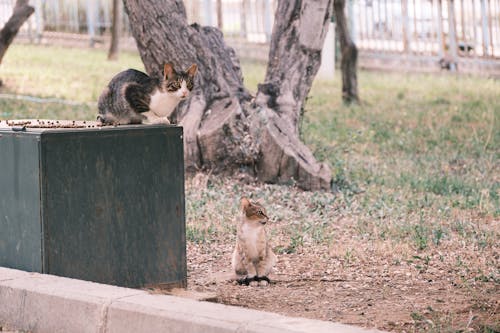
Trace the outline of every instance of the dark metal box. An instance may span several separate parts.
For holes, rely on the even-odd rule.
[[[131,287],[160,284],[181,287],[186,285],[186,254],[183,151],[182,128],[174,126],[150,126],[138,125],[100,128],[36,129],[16,132],[9,128],[0,128],[0,266]]]

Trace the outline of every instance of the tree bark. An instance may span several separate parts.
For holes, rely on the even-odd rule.
[[[108,54],[108,60],[118,60],[119,50],[120,31],[121,27],[121,0],[113,0],[113,10],[112,27],[112,31],[110,47]]]
[[[357,85],[357,56],[358,52],[356,46],[352,40],[348,27],[347,20],[344,12],[345,4],[345,0],[334,0],[334,11],[338,36],[341,50],[341,61],[342,83],[342,97],[345,103],[359,102],[359,99]]]
[[[28,5],[29,0],[17,0],[12,15],[4,26],[0,32],[0,62],[1,64],[4,55],[23,24],[30,16],[34,12],[34,8]]]
[[[151,75],[159,75],[164,62],[171,62],[184,69],[196,62],[199,69],[192,97],[178,107],[170,119],[184,126],[185,164],[187,169],[239,170],[243,168],[255,173],[262,181],[283,183],[295,180],[298,186],[307,190],[330,189],[331,173],[327,165],[316,161],[312,153],[299,139],[297,125],[304,102],[320,63],[321,50],[328,25],[329,11],[331,0],[314,1],[280,0],[273,31],[272,43],[265,83],[259,86],[259,91],[255,100],[244,86],[239,61],[233,50],[225,44],[221,32],[215,28],[187,24],[185,8],[181,0],[124,0],[134,36],[147,72]]]

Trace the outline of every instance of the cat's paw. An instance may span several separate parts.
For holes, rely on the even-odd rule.
[[[253,282],[257,282],[258,285],[258,282],[254,279],[257,277],[253,276],[253,277],[246,276],[246,277],[238,279],[237,281],[239,285],[245,285],[247,286],[252,285]]]
[[[258,285],[263,287],[267,286],[271,283],[270,279],[266,276],[256,276],[254,280],[258,282]]]
[[[251,281],[250,284],[251,287],[257,287],[259,286],[259,282],[254,280],[255,281]]]
[[[163,117],[159,118],[159,119],[157,123],[160,124],[167,124],[167,125],[171,124],[168,118],[166,117]]]
[[[153,125],[164,124],[168,125],[171,124],[168,118],[169,117],[159,117],[147,116],[142,121],[143,124]]]

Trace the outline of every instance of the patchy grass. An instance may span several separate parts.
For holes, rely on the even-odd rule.
[[[202,289],[213,288],[204,284],[210,271],[227,269],[235,236],[240,196],[247,195],[263,203],[273,220],[269,227],[275,251],[281,256],[277,271],[278,284],[266,293],[238,289],[219,283],[214,286],[223,302],[327,320],[335,320],[401,331],[466,331],[472,328],[479,332],[499,331],[500,323],[497,300],[500,280],[500,255],[498,245],[500,235],[500,82],[484,78],[447,75],[381,73],[361,71],[359,75],[359,89],[363,103],[358,106],[344,106],[341,101],[341,84],[338,73],[332,81],[316,81],[309,96],[301,126],[302,137],[318,159],[328,162],[333,171],[334,193],[304,192],[293,187],[257,184],[247,177],[233,178],[199,175],[187,181],[186,192],[187,231],[190,284]],[[0,67],[0,77],[5,81],[1,93],[63,99],[77,104],[46,103],[0,98],[0,118],[54,118],[95,119],[96,100],[102,88],[116,72],[130,67],[142,69],[139,57],[133,54],[122,54],[119,62],[108,62],[104,51],[13,45]],[[245,82],[253,93],[265,74],[265,65],[243,62]],[[290,293],[285,307],[275,304],[283,295],[279,292]],[[255,298],[254,304],[245,297]],[[332,276],[340,282],[329,281]]]

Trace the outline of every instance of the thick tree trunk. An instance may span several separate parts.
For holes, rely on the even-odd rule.
[[[277,16],[274,25],[270,48],[269,61],[264,84],[259,85],[257,98],[259,102],[267,105],[283,118],[289,120],[294,134],[298,134],[298,128],[300,113],[313,81],[321,62],[321,53],[330,20],[331,1],[326,0],[322,1],[278,1]]]
[[[0,32],[0,64],[8,48],[17,34],[20,28],[23,24],[30,16],[34,12],[34,8],[28,5],[29,0],[17,0],[12,15],[4,26]]]
[[[111,41],[107,59],[112,60],[117,60],[119,53],[119,45],[121,24],[121,0],[113,0],[113,7],[112,30]]]
[[[261,180],[268,182],[287,182],[294,179],[300,187],[310,190],[330,189],[331,173],[327,165],[316,161],[310,150],[299,139],[297,125],[301,109],[319,66],[321,50],[327,27],[331,0],[313,1],[287,0],[279,1],[272,41],[271,60],[268,67],[265,83],[259,87],[258,97],[254,100],[244,86],[239,62],[233,50],[225,45],[221,32],[214,28],[187,24],[185,9],[182,0],[124,0],[131,24],[131,28],[147,71],[150,75],[158,75],[164,63],[170,61],[178,67],[186,68],[193,63],[198,64],[196,87],[190,99],[179,106],[171,117],[173,121],[184,126],[185,160],[186,168],[235,169],[243,167],[255,172]]]
[[[341,49],[341,61],[342,83],[342,95],[344,102],[348,103],[355,102],[359,102],[357,83],[357,56],[358,52],[356,46],[353,42],[349,31],[346,17],[344,12],[345,4],[345,0],[334,0],[334,9],[337,31]]]

